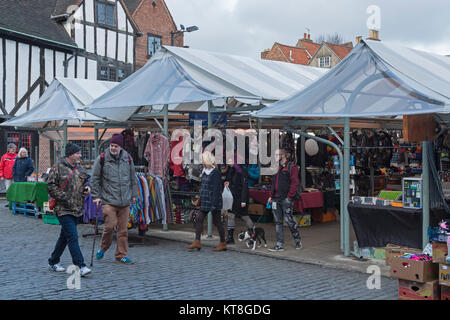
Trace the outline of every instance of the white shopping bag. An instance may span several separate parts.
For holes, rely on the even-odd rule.
[[[223,203],[223,207],[222,210],[230,210],[232,209],[233,201],[233,197],[231,192],[229,188],[227,187],[225,187],[222,194]]]

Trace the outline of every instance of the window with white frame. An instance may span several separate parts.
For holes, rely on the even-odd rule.
[[[331,56],[323,56],[325,57],[320,57],[319,60],[319,67],[323,68],[330,67],[331,65]]]

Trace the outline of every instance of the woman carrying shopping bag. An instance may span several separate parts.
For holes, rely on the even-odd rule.
[[[243,165],[239,165],[237,161],[238,157],[235,157],[234,164],[228,168],[227,177],[224,186],[230,188],[233,198],[233,203],[231,211],[228,212],[228,235],[226,241],[227,244],[234,244],[235,217],[237,216],[244,220],[250,233],[253,239],[255,233],[254,228],[254,224],[248,214],[249,195],[248,178],[248,171]]]
[[[204,168],[202,174],[202,179],[200,191],[200,212],[196,220],[195,226],[196,232],[195,241],[189,246],[186,248],[201,250],[201,244],[200,240],[203,227],[203,220],[210,211],[212,214],[213,222],[219,231],[220,241],[218,247],[214,248],[213,251],[226,251],[225,233],[221,218],[221,210],[223,206],[222,197],[222,186],[220,173],[216,166],[215,157],[211,152],[207,151],[202,154],[202,163]]]

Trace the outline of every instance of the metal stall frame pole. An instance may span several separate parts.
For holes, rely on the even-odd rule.
[[[301,152],[301,181],[302,189],[305,189],[306,187],[306,162],[305,147],[305,143],[306,139],[305,136],[301,136],[301,146],[300,144]],[[301,130],[302,132],[306,132],[307,128],[308,127],[302,127]],[[299,147],[298,145],[297,148]]]
[[[68,135],[67,120],[64,120],[63,131],[63,138],[62,155],[60,156],[64,157],[65,155],[65,151],[68,140]]]
[[[344,120],[344,161],[341,165],[341,170],[343,170],[344,180],[344,185],[340,187],[344,194],[344,209],[343,213],[344,219],[344,255],[349,257],[350,253],[350,222],[348,210],[347,206],[350,200],[350,192],[349,188],[350,182],[350,145],[350,118],[346,117]]]
[[[344,178],[342,168],[340,174],[340,227],[341,251],[345,252],[345,239],[344,234],[345,230],[344,225],[345,221],[343,211],[344,213],[344,194],[342,190]],[[338,154],[341,165],[343,162],[343,155],[341,149],[337,145],[330,141],[320,138],[321,137],[312,136],[306,133],[295,130],[288,126],[286,126],[285,129],[290,132],[298,134],[306,138],[312,139],[330,146],[336,150]]]
[[[98,134],[99,130],[97,127],[97,124],[94,124],[94,160],[97,159],[98,155],[99,147],[99,138]]]
[[[257,118],[257,122],[258,136],[260,133],[262,128],[262,124],[263,120],[261,118]],[[259,173],[262,173],[261,172],[261,161],[259,161],[260,157],[259,152],[259,147],[258,149],[258,163]],[[262,181],[262,176],[263,175],[259,174],[258,180],[258,184],[261,185]]]
[[[213,127],[213,123],[212,110],[214,106],[213,105],[211,100],[208,100],[208,129]],[[207,224],[208,226],[208,233],[207,237],[210,238],[212,238],[212,214],[210,211],[208,214]]]
[[[163,117],[164,121],[163,126],[163,132],[167,139],[168,139],[170,145],[170,140],[168,134],[168,104],[165,104],[163,110]],[[167,224],[163,224],[163,231],[169,231],[168,228],[168,224],[166,223]],[[169,191],[169,186],[168,189]]]
[[[422,193],[423,197],[422,202],[423,200],[422,211],[422,249],[425,248],[429,241],[428,236],[428,232],[430,213],[430,197],[429,193],[430,189],[430,184],[429,171],[430,165],[428,157],[429,150],[431,143],[428,141],[423,141],[422,146],[422,172],[423,188]]]

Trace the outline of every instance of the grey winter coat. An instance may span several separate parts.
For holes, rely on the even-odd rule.
[[[133,160],[126,151],[122,149],[120,153],[120,158],[117,160],[113,158],[108,147],[108,149],[104,152],[104,165],[102,170],[101,165],[101,155],[95,160],[91,184],[91,194],[93,199],[101,198],[102,204],[106,204],[118,207],[125,207],[130,205],[133,197],[136,198],[138,193],[137,190],[137,185]]]

